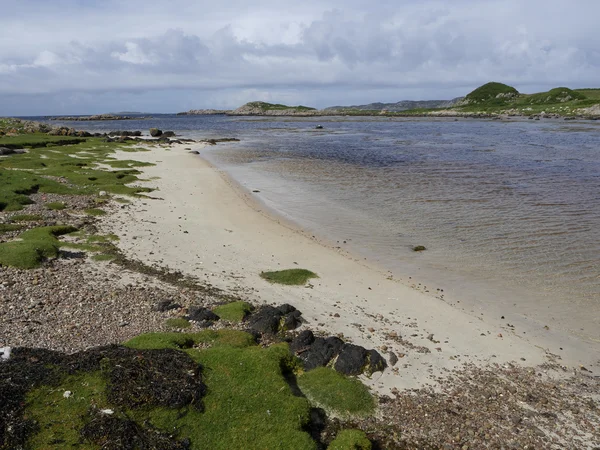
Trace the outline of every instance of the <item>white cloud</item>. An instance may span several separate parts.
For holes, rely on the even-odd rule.
[[[265,0],[251,6],[246,1],[234,0],[216,6],[206,1],[192,2],[177,0],[148,4],[140,0],[95,2],[60,0],[50,8],[46,2],[24,0],[7,6],[3,20],[3,39],[0,43],[0,96],[18,98],[36,107],[36,99],[70,92],[71,104],[79,108],[92,106],[94,96],[106,102],[104,111],[126,93],[191,91],[204,93],[189,107],[232,106],[252,95],[274,100],[294,99],[317,106],[374,101],[394,101],[406,98],[451,98],[492,79],[527,89],[544,88],[560,85],[582,86],[596,83],[600,67],[600,36],[595,30],[600,4],[587,0],[567,5],[560,1],[477,0],[435,1],[382,0],[376,3],[359,0],[289,2]],[[186,96],[173,95],[161,98],[154,96],[157,110],[178,110],[187,107]],[[0,113],[10,114],[10,104],[2,102]]]

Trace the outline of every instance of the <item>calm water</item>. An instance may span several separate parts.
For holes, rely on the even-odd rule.
[[[143,129],[155,126],[198,138],[233,136],[243,140],[238,144],[220,144],[207,150],[208,158],[250,189],[260,189],[259,198],[270,207],[304,227],[400,275],[412,276],[472,300],[522,303],[524,314],[535,315],[587,315],[584,334],[595,334],[589,328],[598,323],[600,311],[600,122],[527,121],[502,121],[338,118],[286,119],[157,116],[150,120],[71,124],[77,128],[94,130]],[[424,245],[429,250],[418,254],[411,251],[413,245]],[[325,129],[315,130],[317,122]]]

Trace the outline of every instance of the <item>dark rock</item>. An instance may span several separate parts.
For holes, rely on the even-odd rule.
[[[4,147],[0,147],[0,155],[5,156],[3,155],[8,155],[16,153],[15,152],[15,150]]]
[[[390,351],[389,354],[389,362],[392,367],[395,366],[398,361],[398,359],[397,355],[393,352]]]
[[[282,315],[279,309],[271,306],[264,306],[257,312],[251,315],[248,321],[249,327],[262,333],[273,334],[277,333],[279,330],[280,322]]]
[[[158,137],[162,135],[162,130],[155,128],[150,128],[149,132],[152,137]]]
[[[189,320],[200,322],[212,322],[217,321],[221,318],[209,309],[199,306],[190,306],[188,309],[188,313],[186,317]]]
[[[368,364],[364,372],[369,376],[375,372],[383,372],[387,365],[385,360],[376,350],[372,349],[367,351]]]
[[[365,369],[368,362],[368,353],[365,348],[352,344],[345,343],[343,346],[334,365],[335,370],[346,375],[360,375]]]
[[[192,150],[194,151],[190,151],[189,153],[198,155],[199,153],[200,155],[200,152],[196,150]]]
[[[281,321],[281,329],[284,331],[288,331],[293,330],[299,327],[302,323],[301,318],[301,312],[296,310],[285,315]]]
[[[291,305],[287,304],[283,304],[278,307],[278,309],[281,313],[283,315],[289,314],[290,313],[296,311],[296,308]]]
[[[174,137],[176,135],[175,132],[171,131],[164,131],[162,134],[163,137]]]
[[[338,337],[330,337],[326,338],[316,338],[308,350],[298,355],[303,362],[306,370],[315,369],[313,368],[325,366],[338,354],[345,344]]]
[[[158,302],[154,305],[152,309],[155,311],[161,312],[165,312],[170,310],[182,308],[180,307],[182,306],[177,303],[175,303],[171,300],[163,300]]]
[[[290,350],[292,353],[296,353],[300,351],[306,351],[315,340],[314,333],[310,330],[304,330],[294,338],[290,344]]]

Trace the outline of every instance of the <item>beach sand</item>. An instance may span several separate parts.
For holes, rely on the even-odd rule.
[[[377,348],[387,359],[391,350],[399,359],[395,366],[363,380],[379,393],[388,393],[393,389],[416,388],[435,383],[435,379],[466,363],[480,364],[513,362],[525,366],[536,366],[549,361],[577,370],[583,366],[597,374],[600,369],[598,358],[600,344],[582,340],[524,318],[492,316],[485,309],[474,309],[443,297],[440,291],[426,292],[391,278],[388,273],[309,235],[266,210],[257,198],[261,194],[245,191],[220,171],[201,158],[203,144],[196,143],[167,147],[149,147],[151,151],[136,153],[134,159],[157,164],[141,169],[148,180],[144,185],[159,188],[149,195],[154,198],[136,200],[130,205],[114,205],[114,211],[100,224],[103,232],[113,232],[120,237],[120,246],[127,256],[181,271],[256,303],[278,304],[289,303],[301,310],[311,329],[335,335],[368,348]],[[259,277],[260,271],[305,268],[320,275],[305,287],[273,285]],[[119,152],[117,158],[131,159],[131,153]],[[200,156],[191,153],[186,148],[200,151]]]

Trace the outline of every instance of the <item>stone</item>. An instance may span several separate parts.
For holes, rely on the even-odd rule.
[[[279,330],[280,320],[282,315],[278,308],[270,306],[264,306],[255,313],[251,315],[248,321],[248,324],[250,328],[262,333],[271,334],[276,334]]]
[[[175,132],[171,131],[164,131],[162,134],[163,137],[174,137],[176,135]]]
[[[365,348],[352,344],[345,343],[343,346],[334,365],[335,370],[346,375],[358,375],[363,372],[368,362],[368,353]]]
[[[288,331],[293,330],[297,328],[301,325],[301,312],[296,310],[289,313],[284,316],[280,323],[282,331]]]
[[[164,312],[175,309],[177,309],[181,308],[181,305],[172,301],[173,300],[164,300],[157,302],[152,308],[153,311]]]
[[[220,317],[207,308],[200,306],[195,305],[188,308],[188,313],[186,317],[188,320],[192,320],[198,322],[210,322],[219,321]]]
[[[398,361],[398,357],[397,356],[394,352],[391,351],[388,353],[389,357],[389,363],[392,367],[395,366]]]
[[[306,351],[315,340],[314,333],[310,330],[304,330],[294,338],[290,344],[290,351],[293,353],[297,353],[302,351]]]
[[[383,372],[387,365],[385,359],[376,350],[372,349],[367,351],[368,364],[364,372],[369,376],[376,372]]]
[[[313,343],[307,351],[298,355],[303,362],[305,369],[308,370],[318,367],[326,366],[340,351],[343,347],[345,345],[341,339],[332,336],[327,338],[316,338]]]
[[[158,137],[162,135],[162,130],[155,128],[150,128],[149,132],[152,137]]]

